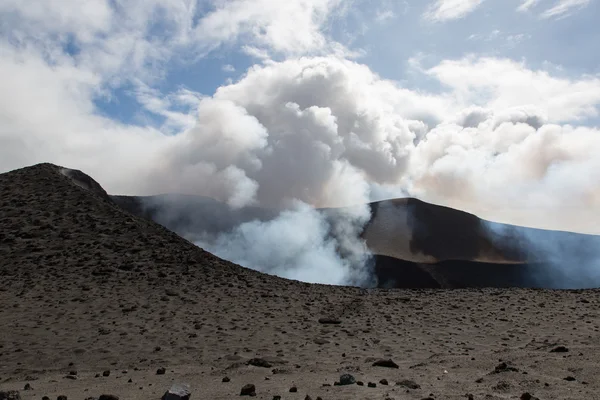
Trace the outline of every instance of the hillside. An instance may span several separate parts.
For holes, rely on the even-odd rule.
[[[22,399],[58,398],[81,399],[111,393],[123,399],[159,399],[172,383],[189,383],[193,399],[237,399],[244,384],[255,384],[256,398],[313,399],[464,399],[467,392],[475,398],[499,399],[518,398],[528,391],[541,399],[592,399],[600,390],[598,319],[599,291],[558,291],[511,289],[437,290],[374,290],[306,284],[261,274],[218,259],[155,223],[127,213],[82,175],[64,174],[58,166],[42,164],[0,175],[0,326],[0,398],[3,391],[19,390]],[[343,373],[349,373],[365,385],[334,386]],[[383,368],[372,364],[381,358],[394,360],[399,368]],[[559,346],[565,346],[568,352],[551,352]]]

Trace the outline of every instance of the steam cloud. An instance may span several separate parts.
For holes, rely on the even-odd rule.
[[[95,115],[85,116],[90,103],[69,96],[85,96],[86,90],[65,90],[77,86],[71,74],[57,75],[51,68],[38,73],[42,60],[25,61],[18,65],[20,79],[5,81],[6,92],[27,93],[28,74],[53,84],[73,109],[54,107],[56,99],[50,95],[37,99],[40,107],[28,108],[12,99],[1,106],[12,116],[27,108],[27,116],[10,118],[0,132],[0,162],[5,169],[15,163],[49,161],[82,169],[98,179],[111,193],[132,194],[180,193],[207,196],[238,210],[251,206],[282,212],[277,219],[259,222],[251,220],[219,234],[198,239],[205,247],[247,266],[298,279],[331,283],[361,282],[360,266],[369,264],[364,245],[358,236],[369,212],[331,217],[313,208],[357,205],[400,194],[467,210],[491,220],[596,233],[598,224],[588,216],[600,207],[600,132],[595,128],[565,124],[595,116],[600,98],[600,80],[591,76],[574,81],[527,69],[521,64],[499,59],[467,59],[442,64],[420,72],[440,82],[447,90],[440,94],[412,91],[377,76],[367,66],[332,56],[291,59],[252,66],[239,80],[219,88],[212,97],[195,97],[183,92],[172,98],[198,107],[196,125],[175,135],[119,125]],[[61,126],[65,129],[46,130],[47,126]],[[17,134],[29,131],[26,141]],[[3,57],[0,68],[12,60]],[[181,119],[181,113],[163,113]],[[24,155],[15,162],[15,153]]]

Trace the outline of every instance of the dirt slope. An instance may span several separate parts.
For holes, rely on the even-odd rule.
[[[600,392],[600,355],[599,316],[600,291],[492,290],[368,290],[297,283],[253,272],[216,258],[156,224],[130,215],[100,194],[78,185],[52,165],[44,164],[0,175],[0,374],[0,391],[19,390],[23,399],[56,398],[64,393],[69,399],[82,399],[110,392],[124,399],[158,399],[174,381],[191,384],[193,399],[238,399],[243,384],[255,384],[257,399],[304,399],[307,395],[314,399],[465,399],[468,392],[476,399],[517,399],[526,391],[542,399],[597,399]],[[365,385],[331,386],[344,373],[350,373]],[[399,367],[391,369],[372,365],[376,358],[392,358]],[[559,345],[568,347],[568,353],[550,352]],[[318,322],[323,316],[336,319],[336,324]],[[165,375],[156,375],[158,367],[165,367]],[[27,382],[33,390],[23,390]]]

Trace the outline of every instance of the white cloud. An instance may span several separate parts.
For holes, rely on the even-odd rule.
[[[600,93],[600,78],[595,76],[584,76],[578,79],[554,77],[544,70],[530,70],[522,63],[506,59],[468,57],[458,60],[446,60],[425,72],[451,88],[465,106],[473,104],[490,106],[495,109],[505,109],[511,107],[533,105],[547,111],[550,122],[569,122],[599,115]]]
[[[556,5],[549,9],[543,12],[541,15],[542,18],[565,17],[576,11],[589,5],[591,0],[560,0]]]
[[[517,8],[517,11],[522,12],[528,11],[532,8],[536,6],[541,0],[520,0],[522,1],[521,5]]]
[[[476,10],[483,2],[485,0],[435,0],[435,3],[430,6],[424,15],[426,19],[439,22],[458,19],[462,18]]]
[[[230,64],[227,64],[222,66],[222,71],[231,73],[236,71],[235,67],[234,66]]]

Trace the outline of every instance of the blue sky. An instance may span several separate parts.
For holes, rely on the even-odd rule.
[[[600,73],[600,52],[581,50],[592,49],[600,40],[600,29],[596,27],[600,4],[594,1],[568,9],[562,14],[545,18],[541,15],[560,2],[541,1],[526,11],[518,11],[519,1],[485,1],[471,12],[459,18],[439,21],[433,21],[424,17],[433,2],[419,1],[382,1],[377,8],[370,2],[358,0],[350,3],[328,22],[323,30],[329,39],[360,53],[355,59],[365,64],[382,77],[400,82],[404,87],[434,91],[444,90],[440,83],[412,73],[409,59],[420,58],[425,66],[433,66],[445,59],[455,59],[470,55],[504,57],[523,62],[531,69],[552,69],[555,75],[571,76]],[[262,60],[247,54],[238,44],[223,44],[196,59],[174,57],[162,66],[163,77],[153,83],[153,87],[164,93],[170,93],[182,87],[209,96],[229,79],[237,80],[252,65]],[[151,123],[160,124],[161,118],[141,109],[135,98],[135,88],[127,83],[113,89],[110,97],[95,98],[99,113],[126,123],[141,124]],[[149,36],[158,36],[169,26],[158,20],[149,32]],[[197,23],[215,8],[206,4],[203,13],[200,9],[194,19]],[[273,54],[273,59],[284,59],[285,55]],[[67,47],[69,54],[77,55]],[[592,122],[597,123],[599,119],[593,118]]]
[[[600,103],[599,2],[595,0],[298,0],[283,2],[270,0],[58,0],[4,0],[0,8],[0,171],[44,161],[80,168],[95,176],[111,193],[138,194],[177,192],[210,196],[236,207],[254,205],[281,207],[299,201],[316,206],[353,204],[392,196],[409,195],[475,212],[487,218],[522,224],[585,231],[599,229],[590,217],[600,211]]]

